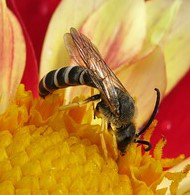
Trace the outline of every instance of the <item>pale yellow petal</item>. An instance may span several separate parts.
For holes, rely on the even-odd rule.
[[[0,29],[0,76],[1,80],[0,85],[0,113],[2,113],[6,108],[10,99],[10,97],[14,95],[18,86],[20,82],[24,71],[25,65],[26,54],[26,50],[23,33],[20,25],[15,16],[10,12],[6,6],[6,5],[5,1],[1,1],[0,4],[0,24],[1,22]]]
[[[114,69],[120,65],[129,63],[137,54],[141,48],[144,40],[146,28],[145,5],[144,0],[109,0],[104,3],[97,11],[92,14],[84,24],[81,29],[83,33],[87,35],[96,46],[109,66]]]
[[[166,62],[167,78],[167,93],[169,92],[184,75],[190,68],[190,19],[189,21],[190,15],[190,1],[188,1],[184,0],[180,8],[179,13],[176,19],[175,23],[169,33],[166,40],[164,41],[163,48],[165,58]]]
[[[161,93],[162,98],[163,96],[165,91],[166,85],[166,79],[165,64],[163,55],[161,50],[158,46],[156,49],[143,59],[142,59],[136,63],[131,65],[130,67],[126,67],[122,68],[116,72],[116,73],[118,77],[129,92],[135,99],[136,100],[137,112],[136,121],[137,127],[142,127],[142,126],[148,119],[152,112],[153,111],[156,99],[156,93],[153,88],[158,88]]]
[[[70,27],[74,27],[79,29],[80,27],[91,13],[99,7],[103,1],[104,0],[88,0],[90,1],[82,0],[78,1],[72,0],[64,0],[62,1],[61,1],[54,14],[51,20],[46,34],[45,41],[43,46],[40,67],[40,77],[42,77],[48,72],[61,66],[65,66],[69,65],[70,60],[67,52],[64,45],[63,38],[64,34],[70,31]]]
[[[147,23],[147,32],[143,47],[141,51],[138,55],[138,59],[146,55],[152,51],[160,42],[165,36],[171,27],[175,20],[179,9],[181,4],[181,0],[177,0],[171,1],[172,0],[167,1],[159,0],[156,0],[152,1],[147,1],[146,3]]]
[[[183,179],[179,185],[178,190],[178,194],[188,194],[190,190],[190,171],[184,179]],[[190,158],[187,158],[187,159],[177,165],[169,170],[169,172],[178,172],[183,171],[185,167],[190,165]],[[166,178],[164,178],[160,185],[157,188],[159,189],[170,186],[171,182],[171,181]],[[168,188],[167,194],[169,194],[169,190]]]

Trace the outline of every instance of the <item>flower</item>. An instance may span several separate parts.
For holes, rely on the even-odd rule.
[[[132,95],[137,94],[137,105],[140,113],[145,112],[140,118],[137,118],[137,125],[140,126],[147,118],[151,110],[151,105],[147,104],[153,99],[153,95],[147,96],[143,93],[158,85],[163,94],[166,86],[165,83],[165,79],[160,81],[159,78],[165,78],[166,74],[164,67],[165,67],[165,62],[163,56],[168,57],[172,56],[176,57],[176,51],[170,53],[167,49],[168,43],[173,43],[176,37],[174,32],[171,36],[166,36],[172,24],[174,27],[173,22],[179,9],[181,1],[175,1],[171,4],[165,3],[161,1],[148,2],[144,4],[142,0],[138,2],[140,6],[138,7],[129,1],[122,2],[128,6],[118,5],[115,14],[116,17],[112,23],[110,23],[109,28],[104,29],[106,39],[102,39],[101,33],[102,23],[98,20],[100,16],[103,22],[110,20],[110,12],[114,6],[114,0],[107,2],[96,1],[97,4],[89,3],[89,10],[87,9],[83,10],[87,15],[79,17],[80,15],[79,11],[83,14],[82,10],[77,10],[75,12],[77,16],[74,21],[80,26],[81,30],[91,38],[100,48],[102,54],[113,68],[117,69],[117,73]],[[55,38],[56,32],[53,29],[52,34],[48,32],[44,46],[44,52],[42,55],[41,68],[45,67],[44,64],[49,68],[50,63],[55,62],[61,59],[53,54],[59,54],[60,44]],[[70,9],[74,4],[64,1],[60,5],[53,18],[60,17],[60,7],[67,8],[64,12],[67,23],[69,17],[72,17]],[[168,91],[174,86],[176,80],[170,79],[169,74],[171,65],[176,65],[176,61],[170,61],[170,58],[166,58],[166,64],[169,84]],[[134,168],[131,173],[130,173],[128,168],[124,169],[126,160],[121,160],[119,161],[124,174],[128,171],[129,175],[136,181],[139,177],[138,171]],[[147,13],[154,11],[152,16],[153,20],[148,21],[147,35],[145,38],[145,6],[146,6]],[[182,61],[182,63],[184,68],[177,77],[179,78],[183,75],[187,68],[188,56],[177,55],[181,57],[177,60],[186,59]],[[178,180],[186,175],[187,171],[185,171],[185,174],[179,173],[179,177],[170,175],[171,174],[166,175],[169,179],[176,177],[173,187],[176,188]],[[17,15],[22,25],[22,19],[19,15],[14,2],[10,0],[10,5]],[[137,40],[122,35],[128,30],[129,35],[134,34]],[[113,33],[113,28],[115,24],[121,24],[119,30]],[[178,45],[177,50],[184,45],[184,40],[188,41],[188,36],[185,35],[181,45]],[[52,26],[60,25],[60,20],[58,21],[52,19]],[[40,116],[34,110],[34,114],[37,124],[38,124]],[[69,62],[68,57],[63,49],[63,55],[65,62]],[[154,7],[158,8],[157,5],[161,5],[158,10],[162,10],[162,14],[155,12]],[[152,85],[144,86],[140,84],[151,80]],[[143,162],[149,162],[150,158],[145,155],[145,159],[139,159]],[[128,13],[128,21],[124,20],[122,13],[126,13]],[[159,21],[154,29],[152,27],[153,21]],[[96,25],[98,26],[93,33],[89,30]],[[32,47],[27,47],[27,54],[31,53]],[[26,41],[27,39],[30,44],[26,30],[24,29]],[[85,21],[82,25],[77,23],[80,19]],[[160,166],[153,160],[153,167]],[[134,13],[139,13],[140,17],[136,19]],[[133,152],[139,150],[135,148],[128,156],[132,156]],[[26,78],[25,82],[30,81],[29,77],[24,77]],[[83,116],[81,111],[80,117],[77,115],[78,120]],[[2,189],[6,187],[7,183],[5,181],[5,187],[3,183]],[[137,33],[141,26],[141,34]],[[125,75],[127,66],[131,65],[127,69],[127,76]],[[72,123],[68,123],[67,122],[72,130]],[[188,47],[183,49],[188,52]],[[50,111],[55,110],[51,106]],[[161,142],[160,148],[162,148],[163,142]],[[119,48],[117,43],[121,43]],[[47,62],[48,56],[49,54],[50,58]],[[51,33],[51,24],[49,30]],[[128,78],[128,82],[126,82],[126,77]],[[82,131],[83,135],[87,133]],[[185,27],[182,25],[181,30]],[[156,189],[150,188],[151,191]],[[143,70],[147,75],[143,74]],[[71,115],[75,118],[75,114]],[[10,176],[14,175],[11,172]],[[70,27],[71,23],[67,25]],[[45,119],[47,116],[45,112]],[[146,177],[146,170],[144,173]],[[52,44],[52,38],[54,41]],[[112,50],[109,48],[115,48]],[[120,67],[118,70],[118,64]],[[146,106],[146,110],[143,110]],[[133,158],[133,164],[135,162]],[[67,31],[69,30],[64,27]],[[144,178],[146,181],[147,177]],[[57,53],[56,48],[58,48]]]
[[[168,142],[164,150],[163,155],[169,157],[174,157],[181,153],[183,153],[189,156],[189,146],[188,142],[189,132],[189,115],[187,111],[190,107],[189,101],[190,95],[187,83],[189,83],[190,71],[188,71],[185,76],[169,94],[163,100],[160,106],[160,109],[157,117],[159,121],[157,128],[153,135],[152,140],[155,144],[160,138],[160,134],[162,134],[167,138]],[[34,53],[34,49],[38,56],[37,61],[39,62],[40,51],[50,17],[59,1],[52,0],[46,1],[42,0],[36,1],[25,1],[7,0],[9,7],[14,11],[20,22],[25,33],[25,39],[27,43],[27,61],[24,75],[22,80],[25,84],[27,89],[32,89],[33,93],[37,94],[38,69]],[[174,24],[172,27],[172,31],[165,28],[167,32],[165,35],[171,34],[167,40],[169,44],[164,43],[168,48],[168,60],[172,60],[169,64],[169,68],[167,69],[168,79],[172,78],[174,84],[177,73],[178,79],[182,77],[185,71],[189,69],[189,59],[188,50],[189,34],[189,21],[184,18],[188,18],[189,10],[188,12],[189,5],[189,1],[178,1],[181,2],[180,9],[170,9],[167,7],[171,5],[169,1],[155,0],[153,1],[147,1],[145,5],[150,7],[145,9],[149,11],[147,15],[153,17],[148,17],[150,25],[150,30],[154,28],[159,21],[165,21],[163,15],[167,16],[170,22],[173,17]],[[53,41],[57,47],[60,47],[60,54],[62,51],[62,44],[63,42],[62,37],[65,32],[68,32],[69,26],[65,29],[63,33],[58,41]],[[66,17],[65,12],[63,16],[57,16],[58,19],[62,17],[69,19],[66,21],[73,20],[73,15],[72,0],[71,5],[68,10],[72,10],[72,13],[68,13]],[[56,58],[54,58],[55,62],[50,63],[50,66],[56,64],[67,65],[67,61],[57,60],[61,63],[56,62]],[[58,26],[54,34],[56,37],[56,32],[60,30],[60,26],[64,26],[64,25],[57,23]],[[163,35],[162,27],[157,25],[159,31]],[[173,43],[175,46],[171,53],[170,53]],[[48,66],[49,61],[43,65]],[[54,50],[53,54],[57,53],[55,49]],[[38,31],[36,31],[36,26],[38,26]],[[155,35],[158,34],[155,29]],[[35,46],[33,50],[32,44]],[[178,11],[175,15],[175,10]],[[160,22],[161,25],[165,23]],[[57,67],[51,67],[52,69]],[[32,78],[30,75],[32,72]],[[174,70],[176,70],[174,75]]]
[[[109,157],[105,160],[101,148],[99,132],[101,126],[95,125],[89,125],[92,118],[92,109],[88,106],[80,107],[63,111],[59,111],[59,107],[64,103],[63,91],[59,91],[45,99],[38,98],[34,99],[30,91],[25,91],[23,85],[20,85],[17,91],[15,99],[10,105],[4,114],[0,116],[0,164],[1,168],[0,177],[0,194],[12,194],[16,193],[33,194],[51,193],[70,194],[82,194],[86,193],[99,194],[138,194],[157,193],[164,194],[168,188],[155,189],[165,176],[174,181],[173,185],[176,189],[179,182],[186,174],[190,168],[186,168],[186,173],[180,172],[172,175],[162,170],[177,164],[183,160],[185,156],[181,155],[175,159],[162,159],[161,155],[165,140],[160,141],[154,150],[154,158],[148,153],[142,154],[141,146],[133,144],[129,147],[125,156],[119,158],[117,163],[113,157],[113,147],[111,143],[110,135],[105,135],[108,146]],[[145,135],[149,137],[155,126],[156,121]],[[175,188],[172,192],[176,192]]]
[[[70,63],[68,55],[64,47],[63,38],[63,34],[67,32],[71,25],[76,27],[89,37],[98,48],[108,64],[115,71],[117,75],[131,95],[137,99],[138,116],[136,120],[138,127],[141,127],[151,113],[155,96],[152,88],[158,87],[161,91],[162,96],[168,94],[189,68],[189,46],[185,43],[189,42],[189,24],[186,19],[189,13],[188,9],[190,5],[185,1],[171,1],[156,0],[152,1],[148,1],[144,4],[141,0],[138,4],[130,1],[126,1],[120,4],[115,5],[113,0],[102,3],[104,1],[92,1],[88,4],[88,8],[83,6],[83,1],[79,1],[77,5],[71,1],[62,1],[54,13],[47,30],[45,41],[43,47],[40,68],[41,77],[49,71],[60,66],[66,66]],[[177,154],[184,153],[189,156],[189,147],[187,137],[190,132],[186,131],[189,127],[187,111],[181,107],[190,108],[188,98],[190,94],[185,84],[186,98],[184,102],[184,91],[183,87],[178,93],[179,98],[174,94],[177,88],[174,89],[174,93],[166,97],[161,105],[158,116],[159,122],[157,129],[153,136],[153,142],[156,143],[162,134],[170,141],[163,152],[165,156],[175,157]],[[66,89],[66,99],[72,99],[76,94],[80,94],[81,89]],[[112,9],[114,6],[114,10],[120,10],[112,15]],[[178,147],[173,149],[174,141]],[[82,6],[84,10],[77,8]],[[169,103],[172,102],[172,107]],[[183,133],[187,136],[182,136]]]

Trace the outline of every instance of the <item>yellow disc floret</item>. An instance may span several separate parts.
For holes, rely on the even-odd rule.
[[[46,98],[45,100],[40,98],[33,99],[31,92],[26,92],[23,85],[20,85],[15,98],[5,113],[0,116],[0,194],[91,194],[153,194],[157,192],[156,186],[160,183],[165,173],[162,169],[167,166],[171,161],[162,161],[160,152],[162,149],[161,142],[156,148],[155,154],[156,158],[153,158],[149,153],[143,154],[140,146],[133,144],[129,147],[126,155],[115,160],[113,156],[112,139],[110,135],[105,135],[109,156],[106,160],[101,148],[99,133],[99,125],[90,125],[93,114],[91,106],[85,106],[60,112],[58,108],[64,104],[61,91]],[[157,191],[164,194],[165,189]],[[172,165],[176,164],[173,159]],[[182,155],[179,159],[183,159]]]

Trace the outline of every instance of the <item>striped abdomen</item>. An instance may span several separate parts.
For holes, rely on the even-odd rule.
[[[51,71],[42,78],[39,85],[39,90],[40,96],[44,97],[56,90],[56,89],[63,88],[71,86],[83,85],[87,85],[92,87],[94,86],[92,81],[88,74],[87,73],[88,70],[85,68],[78,66],[66,66],[68,67],[63,67],[59,69]]]

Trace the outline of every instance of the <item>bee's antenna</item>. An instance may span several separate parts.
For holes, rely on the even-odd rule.
[[[145,145],[147,145],[147,147],[143,150],[147,151],[151,151],[150,150],[152,147],[151,143],[147,141],[143,140],[136,140],[133,142]]]
[[[140,132],[136,134],[136,137],[138,137],[146,131],[146,129],[148,129],[155,117],[157,113],[160,102],[160,93],[159,89],[156,88],[154,89],[157,93],[157,97],[154,109],[152,114],[149,120],[145,126]]]

